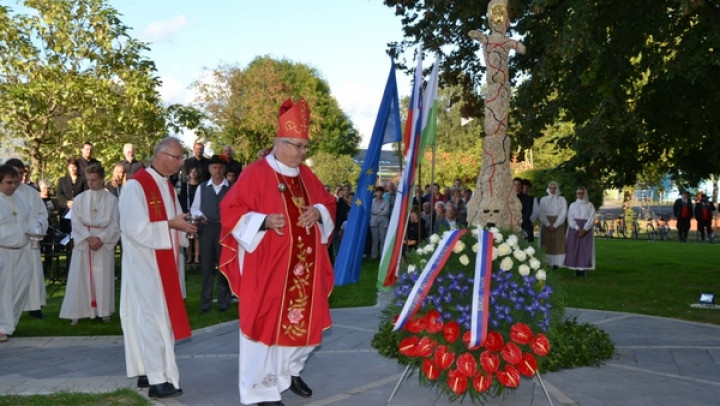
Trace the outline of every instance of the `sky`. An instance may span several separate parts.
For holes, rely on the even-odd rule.
[[[394,15],[394,9],[384,6],[381,0],[267,0],[261,1],[239,0],[110,0],[109,4],[121,13],[121,21],[131,29],[130,34],[134,37],[148,43],[151,50],[145,55],[154,61],[163,84],[159,90],[165,103],[191,103],[194,98],[191,83],[208,77],[209,70],[228,64],[245,68],[255,57],[267,55],[276,59],[284,59],[314,67],[330,87],[332,94],[363,136],[361,147],[367,147],[390,67],[390,58],[386,53],[386,43],[403,40],[400,19]],[[411,77],[399,71],[397,77],[400,97],[410,94],[411,88]]]

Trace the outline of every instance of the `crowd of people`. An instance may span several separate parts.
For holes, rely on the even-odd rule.
[[[45,237],[45,245],[55,247],[57,236],[72,236],[66,246],[67,262],[66,289],[59,316],[76,326],[83,318],[107,322],[115,311],[115,254],[121,251],[121,287],[119,311],[124,337],[127,376],[137,378],[137,387],[149,389],[149,397],[163,398],[182,394],[174,351],[175,342],[192,336],[185,306],[185,264],[201,264],[200,314],[209,312],[215,301],[219,312],[225,312],[235,299],[243,310],[240,320],[240,401],[268,406],[282,405],[280,393],[288,389],[306,398],[313,392],[299,376],[311,351],[321,342],[322,332],[331,325],[328,298],[333,285],[333,271],[327,248],[333,233],[342,231],[335,219],[337,201],[304,163],[307,151],[310,113],[306,102],[288,100],[280,107],[276,137],[272,149],[258,151],[258,159],[245,168],[234,158],[231,146],[223,146],[221,154],[205,157],[203,143],[194,143],[191,157],[185,158],[183,144],[172,136],[158,142],[147,165],[136,160],[133,144],[123,146],[124,159],[113,166],[107,182],[104,165],[92,156],[93,144],[84,142],[79,156],[67,159],[67,174],[54,183],[42,178],[36,186],[29,181],[28,167],[18,158],[0,165],[0,342],[6,342],[13,333],[24,310],[41,319],[45,298],[45,275],[53,266],[53,255],[43,259],[33,243]],[[353,197],[349,187],[344,192],[346,215]]]
[[[0,165],[0,343],[12,335],[24,310],[41,319],[45,298],[45,275],[52,266],[52,255],[43,259],[36,243],[43,239],[53,245],[56,234],[73,236],[68,247],[67,285],[59,316],[76,326],[83,318],[107,322],[115,311],[115,254],[121,250],[121,287],[119,311],[124,337],[127,376],[137,378],[137,387],[148,388],[150,397],[163,398],[182,394],[174,351],[175,342],[192,336],[185,305],[185,264],[201,264],[200,314],[209,312],[216,301],[218,311],[225,312],[235,299],[241,308],[239,328],[239,387],[241,403],[268,406],[282,405],[282,392],[288,389],[302,397],[311,397],[312,389],[299,377],[311,352],[321,343],[323,330],[331,325],[328,298],[333,286],[332,256],[336,255],[355,198],[350,185],[337,185],[334,196],[304,163],[308,145],[309,111],[306,101],[287,101],[280,107],[276,137],[272,149],[259,151],[257,160],[245,168],[233,158],[233,148],[224,145],[222,153],[206,158],[203,143],[194,143],[191,156],[185,159],[183,144],[171,136],[158,142],[147,165],[136,160],[133,144],[123,146],[124,159],[114,165],[108,181],[102,163],[92,157],[93,144],[84,143],[79,157],[67,159],[67,174],[57,181],[55,195],[50,180],[30,181],[29,168],[18,158]],[[535,198],[530,180],[517,178],[512,181],[522,208],[521,233],[531,243],[538,223],[538,242],[551,266],[571,268],[579,277],[595,267],[593,230],[595,210],[584,187],[576,188],[576,200],[568,206],[557,182],[549,182],[546,196]],[[414,187],[404,249],[413,251],[432,234],[468,226],[468,203],[473,193],[458,180],[443,189],[437,184]],[[375,260],[382,251],[390,217],[399,196],[393,181],[375,187],[366,248],[366,255]],[[701,193],[692,204],[686,191],[674,206],[681,240],[686,241],[691,215],[696,217],[703,239],[715,240],[710,223],[715,206]]]

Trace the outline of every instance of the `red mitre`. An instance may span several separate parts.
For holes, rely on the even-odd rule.
[[[292,99],[288,98],[281,106],[279,111],[278,120],[277,137],[291,138],[308,139],[309,130],[310,114],[309,108],[307,103],[302,97],[297,103],[293,103]]]

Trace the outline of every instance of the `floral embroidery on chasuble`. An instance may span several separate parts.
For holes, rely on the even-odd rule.
[[[287,184],[288,189],[283,192],[284,206],[287,213],[291,244],[291,251],[288,257],[288,263],[280,313],[278,335],[276,339],[277,345],[290,346],[306,346],[309,341],[309,334],[312,323],[311,317],[313,308],[313,291],[316,287],[317,274],[316,269],[316,255],[317,227],[304,228],[298,225],[299,217],[302,212],[302,206],[310,205],[305,188],[299,175],[295,177],[284,177],[283,179]]]

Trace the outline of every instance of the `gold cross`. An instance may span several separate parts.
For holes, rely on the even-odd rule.
[[[163,202],[154,192],[149,200],[150,209],[151,207],[154,211],[156,217],[161,217],[161,211],[163,207]]]

